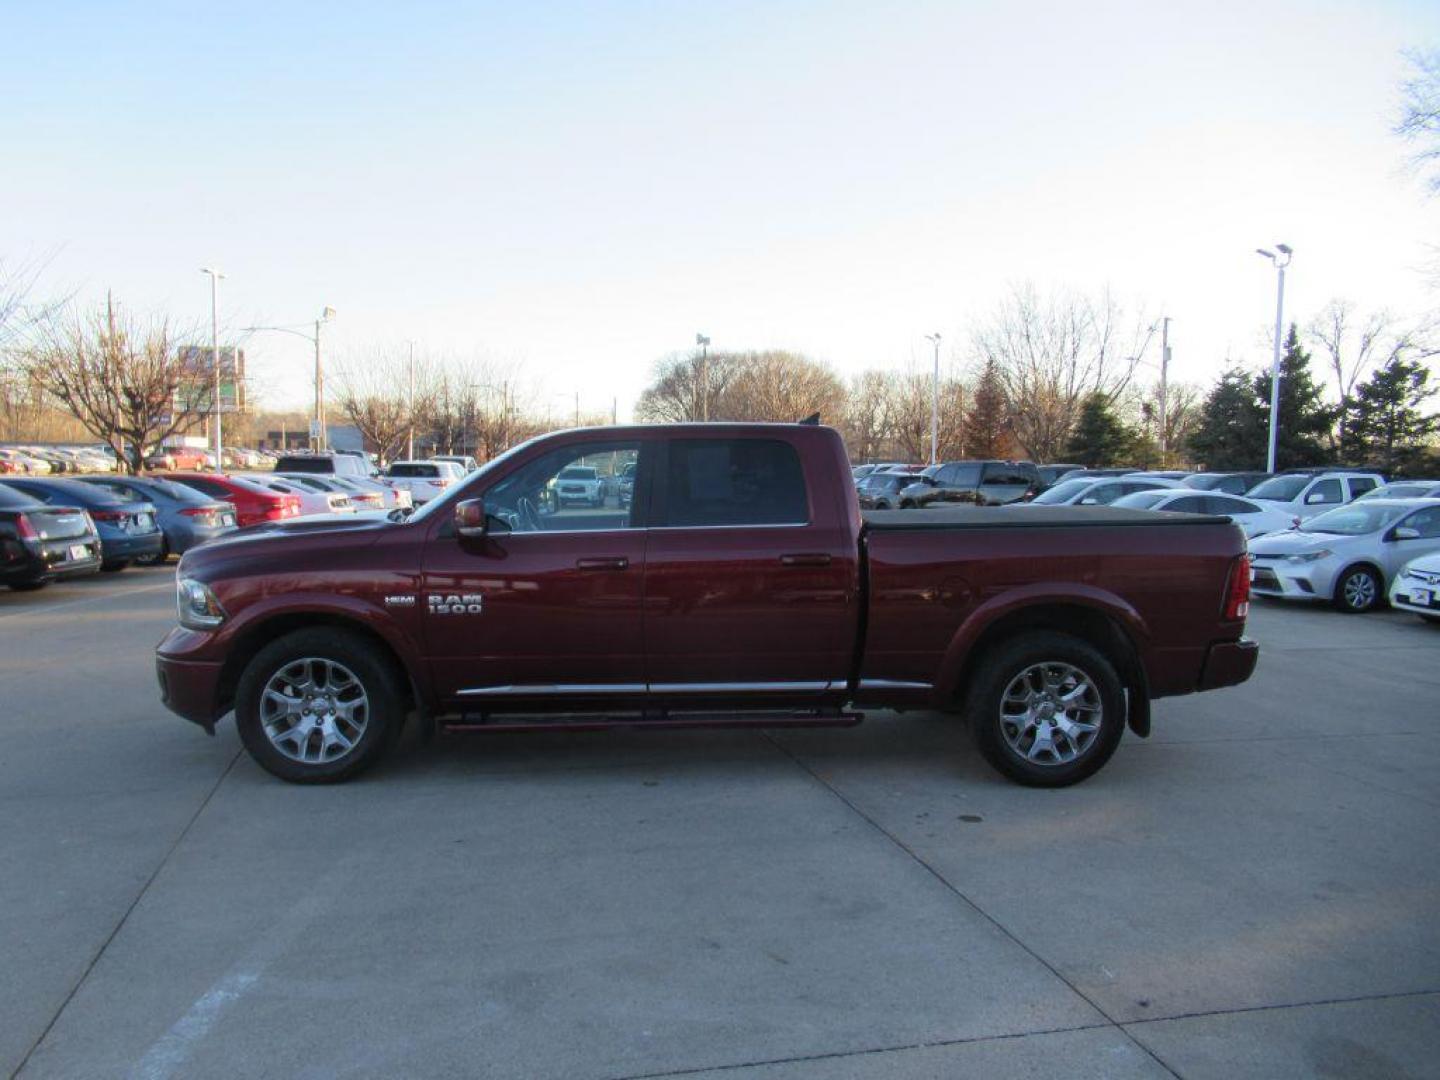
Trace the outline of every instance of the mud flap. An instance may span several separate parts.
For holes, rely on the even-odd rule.
[[[1127,725],[1137,737],[1145,738],[1149,736],[1151,729],[1151,714],[1149,697],[1142,689],[1129,686],[1126,690],[1127,714]]]

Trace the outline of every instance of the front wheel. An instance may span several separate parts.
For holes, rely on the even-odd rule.
[[[965,708],[979,750],[989,763],[1005,776],[1029,787],[1065,787],[1090,777],[1106,763],[1119,744],[1125,723],[1124,689],[1112,663],[1100,650],[1078,638],[1055,632],[1031,632],[1006,641],[982,658],[966,697]]]
[[[1373,609],[1379,604],[1381,596],[1381,584],[1377,574],[1371,567],[1359,566],[1347,570],[1337,582],[1333,598],[1333,605],[1339,610],[1346,613],[1362,613]]]
[[[405,698],[399,673],[379,649],[356,634],[329,628],[292,631],[261,650],[244,670],[237,688],[235,714],[241,740],[255,761],[278,778],[297,783],[325,783],[346,780],[373,764],[398,736],[405,714]]]

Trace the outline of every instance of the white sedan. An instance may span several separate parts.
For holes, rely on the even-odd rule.
[[[1187,488],[1179,490],[1158,490],[1135,493],[1116,500],[1112,505],[1121,508],[1144,509],[1179,513],[1183,512],[1205,514],[1228,517],[1242,528],[1248,539],[1268,533],[1290,529],[1298,520],[1291,515],[1267,508],[1243,497],[1220,493],[1200,492]]]
[[[339,492],[318,490],[312,486],[304,485],[284,476],[278,476],[273,473],[231,473],[251,483],[281,494],[292,494],[299,498],[302,515],[353,514],[357,510],[347,495]]]
[[[1289,599],[1326,600],[1344,612],[1366,612],[1384,600],[1388,584],[1396,579],[1404,565],[1421,556],[1440,553],[1440,502],[1421,499],[1391,500],[1378,499],[1352,503],[1313,517],[1293,529],[1256,538],[1250,545],[1253,594]]]
[[[1417,614],[1430,623],[1440,623],[1440,554],[1419,557],[1407,564],[1395,578],[1389,596],[1392,607]]]
[[[433,460],[394,461],[385,472],[385,480],[390,486],[409,491],[415,505],[419,506],[444,493],[449,486],[464,479],[465,474],[462,468],[453,461]]]
[[[1042,505],[1111,505],[1119,499],[1135,493],[1182,487],[1178,481],[1166,477],[1126,476],[1064,480],[1051,487],[1029,502],[1010,504],[1018,507]]]

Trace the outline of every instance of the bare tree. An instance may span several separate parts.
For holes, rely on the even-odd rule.
[[[930,461],[932,420],[933,376],[928,372],[912,370],[902,373],[892,373],[888,379],[889,409],[892,419],[892,444],[897,456],[910,464]],[[966,390],[963,383],[951,373],[940,383],[938,455],[940,461],[966,457]]]
[[[153,319],[144,323],[124,313],[110,299],[103,310],[59,315],[48,321],[25,352],[25,369],[29,379],[68,410],[92,435],[105,441],[131,472],[143,470],[145,451],[172,436],[193,429],[203,422],[208,396],[196,390],[193,366],[180,357],[177,336],[166,319]]]
[[[1417,170],[1428,175],[1424,181],[1433,193],[1440,193],[1440,143],[1440,51],[1421,52],[1415,51],[1407,54],[1411,65],[1411,76],[1401,84],[1402,100],[1401,115],[1394,131],[1416,146],[1411,160]]]
[[[661,422],[682,422],[697,421],[706,415],[716,420],[720,401],[741,368],[744,353],[714,352],[703,359],[699,353],[672,354],[657,362],[651,384],[641,394],[636,406],[636,417],[644,421]]]
[[[1425,359],[1437,353],[1433,325],[1425,322],[1408,325],[1391,313],[1381,310],[1360,317],[1351,301],[1333,298],[1312,321],[1307,332],[1312,343],[1323,351],[1334,379],[1340,407],[1336,429],[1331,438],[1332,446],[1343,444],[1353,409],[1355,386],[1368,372],[1395,359]]]
[[[891,373],[870,369],[853,378],[849,387],[841,426],[852,462],[870,462],[881,460],[893,436],[892,398],[889,386]]]
[[[429,412],[435,387],[428,368],[415,371],[413,403],[410,391],[412,370],[408,350],[398,346],[375,346],[359,356],[349,357],[339,366],[335,380],[338,405],[359,432],[366,445],[384,461],[394,460],[421,418]]]
[[[1142,316],[1127,321],[1125,311],[1107,291],[1096,298],[1064,291],[1042,298],[1031,284],[1017,287],[973,333],[973,349],[980,363],[994,362],[1012,411],[1013,431],[1023,450],[1036,461],[1052,461],[1063,449],[1085,398],[1095,391],[1115,399],[1130,385],[1144,347],[1154,330]]]
[[[710,419],[793,422],[817,412],[826,423],[841,423],[845,409],[844,386],[830,368],[806,357],[785,351],[765,351],[745,354],[737,358],[735,373],[727,381],[724,391],[712,408]]]

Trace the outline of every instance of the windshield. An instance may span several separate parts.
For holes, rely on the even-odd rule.
[[[1382,486],[1362,494],[1358,499],[1391,498],[1403,498],[1424,497],[1430,495],[1434,491],[1440,491],[1440,485],[1432,483],[1396,483]]]
[[[1077,479],[1064,481],[1050,488],[1032,500],[1032,504],[1057,504],[1067,502],[1093,483],[1093,479]]]
[[[1266,499],[1287,502],[1294,500],[1312,479],[1310,476],[1284,476],[1274,477],[1261,483],[1247,493],[1251,498]]]
[[[1354,503],[1318,515],[1301,524],[1298,529],[1303,532],[1342,535],[1362,535],[1375,532],[1385,528],[1410,510],[1413,507],[1388,505],[1363,505]]]
[[[1170,493],[1166,491],[1147,491],[1133,493],[1122,497],[1114,501],[1111,505],[1124,508],[1143,509],[1151,509]]]

